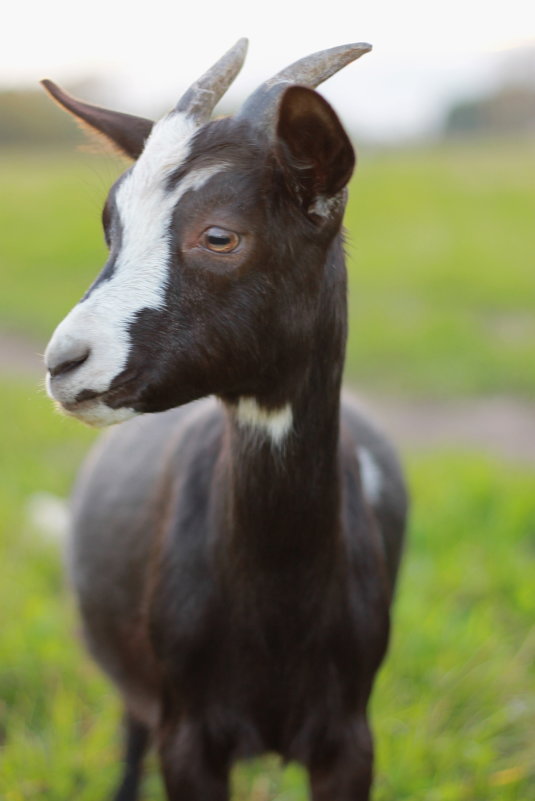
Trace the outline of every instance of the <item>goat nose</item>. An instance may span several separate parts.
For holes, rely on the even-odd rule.
[[[47,357],[46,361],[46,365],[50,375],[53,378],[72,372],[86,362],[90,354],[90,349],[86,344],[77,344],[69,349],[69,351],[65,351],[54,353]]]

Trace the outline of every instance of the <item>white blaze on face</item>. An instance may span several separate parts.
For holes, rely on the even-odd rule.
[[[174,208],[185,191],[198,189],[214,174],[225,168],[225,164],[190,171],[172,191],[166,188],[167,179],[187,158],[196,126],[186,115],[173,113],[156,124],[139,159],[119,186],[115,199],[122,227],[121,245],[111,277],[97,285],[85,301],[80,302],[58,326],[48,346],[45,358],[49,364],[60,364],[62,353],[68,355],[85,345],[91,354],[86,362],[54,384],[47,380],[48,393],[60,402],[71,403],[82,390],[104,392],[127,364],[130,348],[129,326],[142,309],[156,310],[164,307],[167,273],[171,253],[170,228]]]

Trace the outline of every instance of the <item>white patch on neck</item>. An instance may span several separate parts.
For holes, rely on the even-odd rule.
[[[196,126],[186,115],[173,113],[155,125],[137,162],[118,188],[116,202],[122,225],[121,245],[111,278],[100,283],[85,300],[76,305],[57,328],[48,346],[46,357],[49,363],[60,363],[62,355],[76,350],[77,343],[85,343],[90,350],[90,356],[82,367],[62,379],[54,389],[54,397],[61,402],[72,402],[82,390],[106,391],[113,380],[126,366],[130,349],[129,329],[138,312],[146,308],[156,310],[164,307],[168,267],[171,256],[169,232],[173,211],[180,198],[189,190],[197,190],[214,175],[228,166],[224,163],[191,171],[170,191],[166,185],[168,177],[187,159]],[[110,418],[117,415],[110,410]]]
[[[272,410],[261,407],[254,397],[241,397],[237,406],[236,419],[239,426],[253,430],[267,436],[275,445],[280,446],[292,427],[293,421],[293,412],[289,403],[278,409]]]
[[[361,478],[364,494],[369,503],[373,505],[377,505],[381,497],[383,480],[380,468],[368,449],[364,447],[357,447],[357,455],[360,466]]]

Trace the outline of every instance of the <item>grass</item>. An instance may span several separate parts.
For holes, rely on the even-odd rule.
[[[2,241],[0,245],[0,262],[2,266],[2,290],[0,294],[0,318],[3,329],[46,340],[57,323],[83,294],[105,261],[105,248],[100,222],[101,209],[107,191],[124,166],[120,159],[77,152],[67,154],[7,151],[0,151],[0,168],[3,178],[0,188],[0,214],[3,221]]]
[[[396,393],[436,395],[499,393],[535,397],[535,372],[525,367],[535,361],[535,271],[533,267],[533,229],[535,146],[528,142],[503,144],[483,143],[363,156],[352,189],[346,221],[349,233],[351,333],[348,350],[348,377],[369,388]],[[1,327],[30,334],[44,341],[64,314],[78,300],[104,263],[105,251],[100,225],[100,210],[107,190],[123,166],[116,158],[76,153],[65,154],[1,154],[0,214],[5,223],[0,252],[3,271],[0,304]]]
[[[535,786],[535,650],[533,560],[535,549],[535,475],[470,454],[444,453],[410,459],[409,470],[415,505],[409,545],[396,607],[393,643],[374,696],[372,714],[378,745],[377,801],[528,801]],[[66,496],[75,468],[94,433],[52,412],[48,400],[31,385],[4,382],[1,388],[4,407],[0,435],[11,461],[1,489],[0,596],[2,635],[0,642],[0,717],[1,721],[0,796],[4,801],[65,801],[75,796],[81,801],[105,797],[116,778],[119,755],[118,722],[120,713],[115,693],[86,656],[77,638],[77,624],[56,544],[42,539],[31,527],[25,513],[28,498],[38,490]],[[235,801],[243,801],[251,796],[305,801],[304,773],[295,765],[282,774],[275,760],[269,759],[241,768],[235,775]],[[144,798],[154,801],[164,798],[153,761]]]
[[[535,358],[535,272],[533,268],[535,188],[532,177],[535,166],[535,147],[532,142],[515,146],[489,142],[476,143],[391,154],[364,160],[357,173],[346,219],[352,268],[351,311],[352,334],[349,342],[348,371],[360,381],[386,391],[435,395],[514,393],[534,397],[535,372],[525,369]]]

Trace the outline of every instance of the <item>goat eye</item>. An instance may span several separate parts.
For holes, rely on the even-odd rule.
[[[201,245],[205,248],[213,252],[220,253],[229,253],[235,250],[240,243],[240,238],[236,233],[217,227],[211,227],[202,234],[201,241]]]

